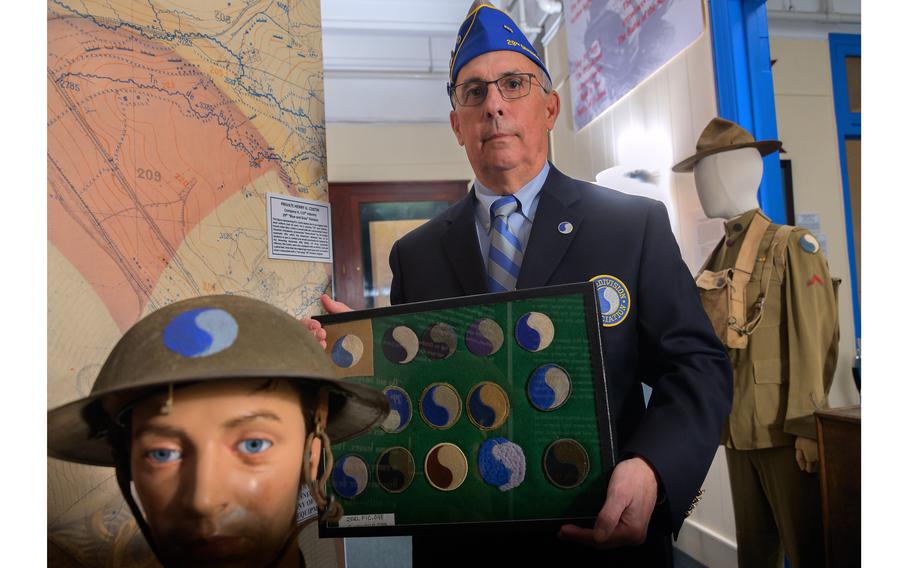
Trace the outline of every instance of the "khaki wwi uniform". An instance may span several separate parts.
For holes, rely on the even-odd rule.
[[[830,278],[827,263],[816,239],[805,229],[772,224],[758,208],[726,222],[724,239],[719,243],[697,277],[703,303],[718,334],[727,347],[734,369],[733,409],[723,431],[733,496],[740,567],[782,566],[782,547],[794,568],[823,565],[824,553],[818,476],[800,471],[795,458],[795,437],[816,438],[813,411],[827,407],[827,396],[833,380],[839,337],[836,291],[838,280]]]

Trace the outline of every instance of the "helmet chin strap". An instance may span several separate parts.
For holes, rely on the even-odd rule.
[[[129,430],[122,427],[113,426],[109,433],[110,440],[115,463],[115,470],[117,482],[124,499],[129,507],[137,525],[140,529],[148,545],[159,561],[164,564],[151,534],[150,528],[139,505],[134,498],[131,488],[131,475],[129,445]]]
[[[335,499],[334,495],[327,494],[326,490],[328,478],[331,474],[334,462],[330,439],[326,432],[329,390],[323,387],[319,392],[317,407],[314,414],[315,429],[307,435],[303,458],[304,462],[303,477],[318,508],[321,512],[320,520],[324,522],[337,522],[343,514],[343,508]],[[318,464],[311,462],[312,455],[317,438],[325,457],[325,465],[322,476],[317,476]],[[319,447],[315,447],[316,451],[319,452]]]

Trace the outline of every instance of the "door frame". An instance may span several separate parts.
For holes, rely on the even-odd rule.
[[[853,220],[846,154],[846,140],[851,139],[856,140],[861,139],[861,112],[850,112],[845,61],[847,57],[861,57],[861,34],[830,33],[828,37],[831,63],[832,84],[838,140],[839,161],[841,170],[845,228],[850,271],[855,339],[858,343],[861,336],[861,315],[853,232]]]
[[[778,140],[777,122],[771,66],[770,45],[765,0],[713,0],[707,3],[710,17],[718,110],[718,116],[733,121],[751,133],[756,140]],[[774,223],[785,224],[787,220],[779,152],[773,152],[763,158],[764,170],[758,193],[758,200],[762,210]]]
[[[330,182],[328,191],[332,215],[334,267],[333,283],[335,298],[358,310],[365,307],[362,267],[363,249],[359,211],[361,204],[370,203],[423,201],[445,201],[452,204],[466,194],[469,186],[469,180],[447,180],[443,181],[392,181],[370,182]]]

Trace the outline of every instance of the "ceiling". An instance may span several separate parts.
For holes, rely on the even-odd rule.
[[[327,122],[381,122],[386,123],[447,122],[450,108],[445,89],[450,54],[458,30],[471,4],[470,0],[322,0],[322,12]],[[766,6],[771,34],[792,37],[823,37],[830,31],[859,33],[860,15],[860,0],[767,0]],[[491,0],[491,4],[510,13],[536,47],[546,44],[560,26],[562,0]]]
[[[324,0],[322,4],[323,39],[327,122],[448,122],[449,103],[446,93],[449,59],[457,32],[471,5],[470,0]],[[558,0],[492,0],[491,4],[508,11],[533,42],[540,42],[547,30],[556,30],[561,4]]]

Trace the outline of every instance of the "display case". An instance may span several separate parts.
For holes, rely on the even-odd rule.
[[[517,531],[567,523],[591,523],[603,504],[609,477],[616,462],[615,431],[609,403],[610,388],[603,364],[598,304],[594,284],[586,283],[418,303],[317,317],[327,331],[327,349],[341,377],[383,389],[392,412],[379,427],[353,440],[334,445],[334,460],[328,489],[342,504],[346,513],[338,523],[320,525],[320,537],[398,535],[481,530]]]

